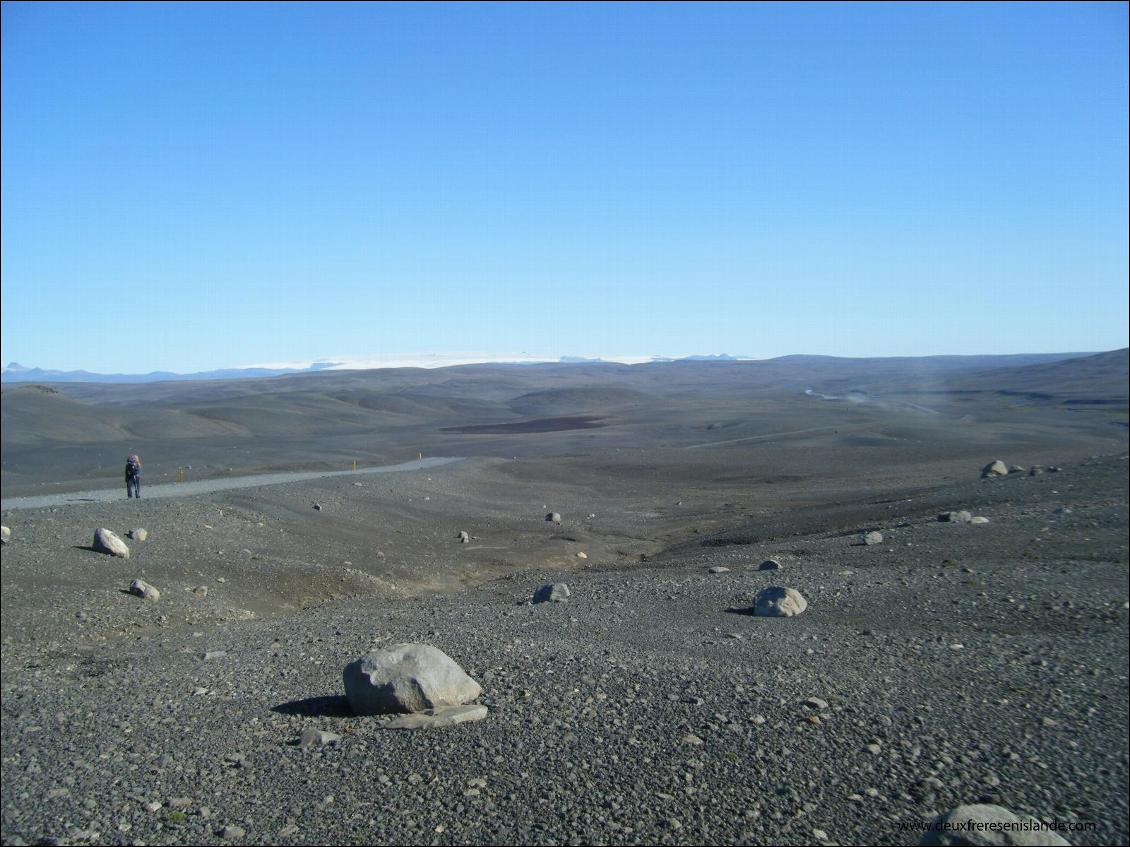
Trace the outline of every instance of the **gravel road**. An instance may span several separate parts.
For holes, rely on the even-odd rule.
[[[357,470],[277,473],[148,485],[142,480],[143,498],[154,499],[192,496],[222,491],[298,482],[340,476],[388,473],[428,469],[460,461],[461,457],[428,457],[395,465],[361,468]],[[60,494],[10,498],[0,501],[0,509],[6,510],[46,508],[85,502],[104,502],[123,499],[124,484],[118,488]]]

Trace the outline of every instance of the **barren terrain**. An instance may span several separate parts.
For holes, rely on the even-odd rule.
[[[233,383],[23,386],[3,389],[3,522],[13,533],[2,554],[2,834],[4,843],[917,843],[916,826],[957,804],[985,801],[1066,826],[1071,844],[1127,841],[1127,352],[1047,363],[789,359],[763,363],[530,366],[317,374]],[[342,699],[341,668],[371,647],[410,641],[439,646],[482,684],[485,721],[431,732],[393,732],[350,714]],[[799,589],[810,608],[795,619],[764,619],[743,613],[766,585]],[[117,488],[128,452],[144,459],[143,495],[159,484],[176,496],[105,500],[88,492]],[[148,530],[124,561],[89,549],[96,528]],[[568,582],[569,603],[528,604],[545,581]],[[339,741],[311,749],[294,743],[309,726],[340,734]],[[938,513],[962,508],[990,520],[982,525],[938,522]],[[160,601],[145,602],[124,590],[138,577],[161,589]],[[980,468],[997,457],[1025,470],[983,481]],[[757,570],[771,556],[782,570]]]

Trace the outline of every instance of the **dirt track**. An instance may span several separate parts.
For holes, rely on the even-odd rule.
[[[184,483],[164,484],[143,487],[144,497],[150,499],[185,497],[221,491],[297,482],[339,476],[399,472],[420,470],[460,461],[460,457],[430,457],[399,464],[342,471],[292,472],[189,481]],[[55,507],[86,502],[107,502],[124,498],[120,488],[59,494],[10,498],[0,501],[0,510]]]

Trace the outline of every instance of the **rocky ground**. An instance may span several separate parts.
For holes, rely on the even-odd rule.
[[[1061,834],[1076,845],[1127,842],[1128,567],[1127,454],[1063,460],[1061,472],[981,481],[973,464],[965,478],[932,485],[876,470],[866,498],[844,481],[816,502],[782,480],[779,509],[742,496],[743,483],[679,486],[605,469],[602,489],[531,464],[485,460],[354,484],[348,477],[159,502],[92,504],[5,513],[13,538],[3,549],[2,826],[3,843],[916,843],[925,820],[960,803],[993,802],[1022,814],[1083,828]],[[342,668],[370,647],[420,641],[443,649],[482,685],[487,719],[442,730],[392,731],[350,713],[342,695]],[[758,590],[771,584],[796,588],[810,604],[798,618],[768,619],[745,614]],[[96,527],[150,530],[125,561],[85,550]],[[548,580],[569,582],[569,602],[530,605],[533,592]],[[990,518],[984,525],[938,522],[936,514],[955,508]],[[162,590],[155,603],[125,593],[137,576]],[[296,743],[310,729],[326,731],[329,742]],[[543,506],[564,514],[562,527],[545,524]],[[757,569],[770,556],[782,564],[778,572]],[[882,543],[862,544],[868,531],[882,532]],[[655,460],[654,478],[674,466]]]

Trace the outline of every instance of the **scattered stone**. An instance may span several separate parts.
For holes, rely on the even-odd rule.
[[[774,586],[770,586],[760,591],[755,599],[754,612],[755,616],[789,617],[801,614],[806,610],[808,604],[805,598],[796,589]]]
[[[223,650],[217,650],[215,651],[208,651],[203,654],[202,657],[204,661],[213,661],[226,656],[227,652]]]
[[[5,526],[0,526],[0,543],[6,544],[10,542],[11,536],[11,531],[9,527]]]
[[[873,531],[866,533],[863,537],[863,541],[865,545],[870,546],[876,545],[883,542],[884,538],[881,532],[877,531]]]
[[[545,521],[554,523],[556,525],[560,525],[562,521],[562,518],[560,514],[555,512],[548,512],[545,517]]]
[[[802,701],[802,705],[812,709],[821,710],[825,710],[829,708],[829,704],[823,699],[816,697],[810,697]]]
[[[919,845],[1068,845],[1069,843],[1054,832],[1043,828],[1038,820],[1031,818],[1021,818],[1003,807],[987,804],[971,804],[959,806],[934,818],[928,825],[928,830],[920,841]]]
[[[761,563],[758,569],[761,571],[781,570],[782,566],[780,562],[774,559],[767,559]]]
[[[567,602],[571,595],[571,591],[566,583],[552,583],[543,585],[536,590],[533,596],[533,603],[554,602]]]
[[[146,600],[156,601],[160,599],[160,593],[158,589],[141,579],[134,579],[130,584],[128,593]]]
[[[342,674],[346,695],[355,714],[367,715],[421,712],[451,706],[460,706],[477,698],[482,688],[452,659],[440,650],[429,645],[405,643],[374,650],[346,666]]]
[[[221,838],[225,840],[235,840],[243,838],[246,834],[244,829],[238,826],[232,825],[226,825],[218,833]]]
[[[586,553],[582,551],[576,553],[576,558],[581,559],[587,559],[588,557]]]
[[[982,468],[981,475],[982,478],[990,478],[1007,476],[1009,472],[1008,466],[1002,461],[998,459],[991,462]]]
[[[718,574],[729,573],[730,569],[726,567],[722,566],[713,566],[708,569],[709,573],[714,574]]]
[[[192,589],[192,592],[196,595],[200,597],[206,597],[208,593],[208,585],[199,585]]]
[[[313,727],[309,727],[303,730],[298,741],[298,745],[303,748],[318,747],[322,747],[340,741],[342,736],[336,733],[317,729]]]
[[[403,715],[381,723],[380,726],[385,729],[399,730],[432,729],[448,727],[467,722],[475,722],[485,719],[488,714],[488,707],[479,704],[450,706]]]
[[[940,522],[964,523],[968,523],[972,522],[973,517],[971,513],[965,510],[951,511],[940,514],[937,519]]]
[[[134,540],[141,541],[145,541],[149,535],[145,528],[134,528],[127,532],[128,537]]]
[[[1057,515],[1063,515],[1072,513],[1072,508],[1064,506],[1060,506],[1055,509],[1053,513]]]
[[[1029,476],[1033,476],[1042,475],[1046,469],[1039,465],[1035,465],[1030,468],[1028,472]]]
[[[466,531],[462,530],[458,532],[457,537],[460,543],[466,544],[470,542],[471,539],[469,535]]]
[[[95,533],[92,545],[93,549],[98,552],[122,558],[129,558],[130,554],[129,548],[118,536],[108,529],[100,528]]]
[[[1013,465],[1008,468],[1010,474],[1021,474],[1025,472],[1027,468],[1017,465]]]
[[[320,503],[316,502],[314,503],[313,504],[313,509],[317,511],[321,511],[322,510],[322,506]]]
[[[990,519],[986,517],[982,516],[975,516],[971,518],[970,523],[974,525],[984,525],[990,523]]]
[[[186,797],[174,797],[169,799],[168,804],[171,809],[182,809],[187,808],[193,805],[193,801],[192,798]]]

